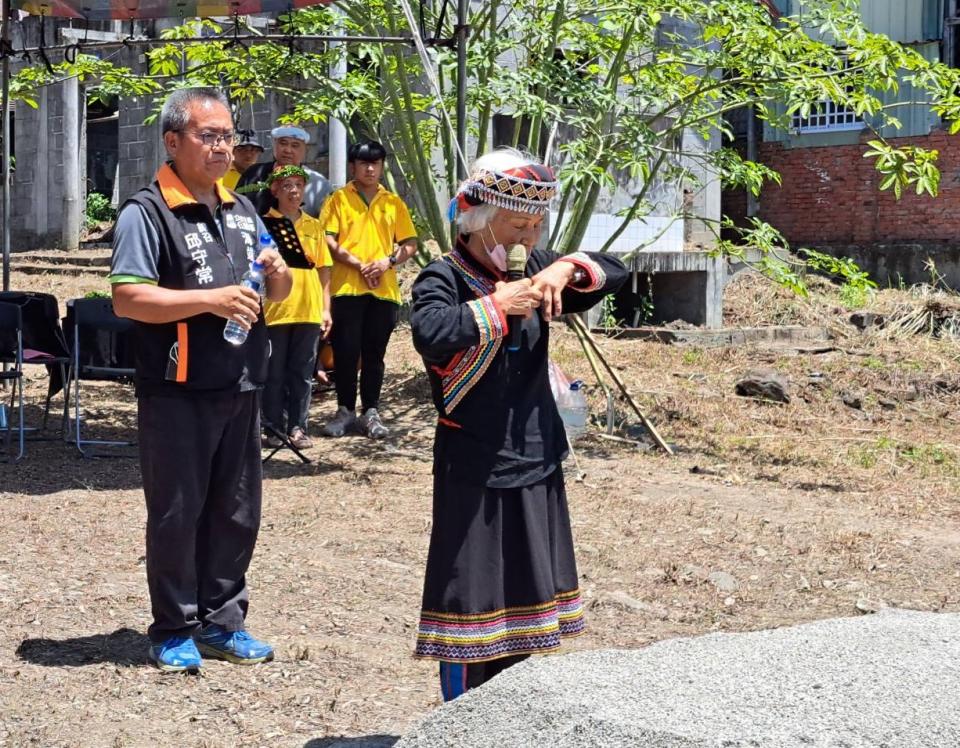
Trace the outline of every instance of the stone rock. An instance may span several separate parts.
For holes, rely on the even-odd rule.
[[[720,592],[729,594],[735,592],[739,589],[739,584],[734,576],[726,572],[720,571],[716,571],[708,574],[708,581]]]
[[[807,385],[812,388],[823,390],[828,388],[831,384],[831,378],[824,373],[819,371],[815,372],[810,372],[807,377]]]
[[[773,369],[765,368],[748,371],[735,385],[735,394],[746,397],[752,397],[775,402],[790,403],[788,378]]]
[[[597,605],[615,607],[628,612],[648,615],[659,620],[666,620],[670,617],[667,609],[661,606],[640,601],[623,591],[618,590],[602,594],[596,601]]]
[[[855,607],[857,611],[863,614],[874,614],[879,612],[887,607],[882,601],[862,597],[857,600]]]
[[[862,410],[862,397],[858,394],[845,391],[840,393],[841,399],[844,405],[857,410]]]
[[[708,581],[710,574],[708,570],[696,565],[688,564],[681,569],[680,576],[684,581],[689,582],[702,583]]]
[[[871,312],[861,311],[852,313],[849,319],[850,323],[862,331],[872,327],[882,327],[885,323],[885,316]]]

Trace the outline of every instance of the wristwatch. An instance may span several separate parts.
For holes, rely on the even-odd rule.
[[[570,282],[573,285],[578,285],[587,279],[588,275],[586,271],[582,268],[578,266],[575,266]]]
[[[390,267],[394,267],[396,266],[398,262],[397,258],[395,254],[391,254],[388,259],[388,260]]]

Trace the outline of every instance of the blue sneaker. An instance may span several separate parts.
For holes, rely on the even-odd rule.
[[[158,644],[152,644],[149,650],[149,658],[163,672],[187,672],[191,674],[198,674],[202,663],[201,656],[192,638],[188,637],[174,636]]]
[[[257,640],[244,630],[231,632],[218,625],[212,624],[203,628],[197,638],[197,646],[202,654],[237,664],[255,664],[272,660],[274,656],[273,648],[267,643]]]

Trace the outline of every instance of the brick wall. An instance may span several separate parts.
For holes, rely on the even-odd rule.
[[[793,245],[830,244],[861,245],[927,242],[960,242],[960,136],[951,136],[941,129],[928,136],[893,140],[893,144],[908,143],[939,151],[939,167],[942,173],[939,197],[906,192],[898,202],[891,191],[879,192],[881,176],[875,169],[873,160],[863,158],[867,136],[857,145],[804,148],[785,148],[779,143],[762,143],[759,159],[782,175],[783,186],[766,186],[760,198],[760,217],[775,225]],[[738,219],[745,214],[745,200],[742,195],[726,193],[723,212]]]

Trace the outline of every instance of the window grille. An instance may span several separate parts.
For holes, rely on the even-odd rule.
[[[807,117],[803,117],[798,113],[794,113],[792,119],[792,126],[795,132],[802,133],[853,130],[860,130],[863,126],[862,118],[852,109],[829,100],[822,100],[813,105]],[[844,70],[849,66],[849,60],[844,59],[841,65]]]
[[[860,130],[863,126],[863,122],[853,109],[828,101],[822,101],[812,107],[808,116],[804,117],[799,113],[794,113],[792,119],[792,126],[794,130],[801,133],[849,130]]]

